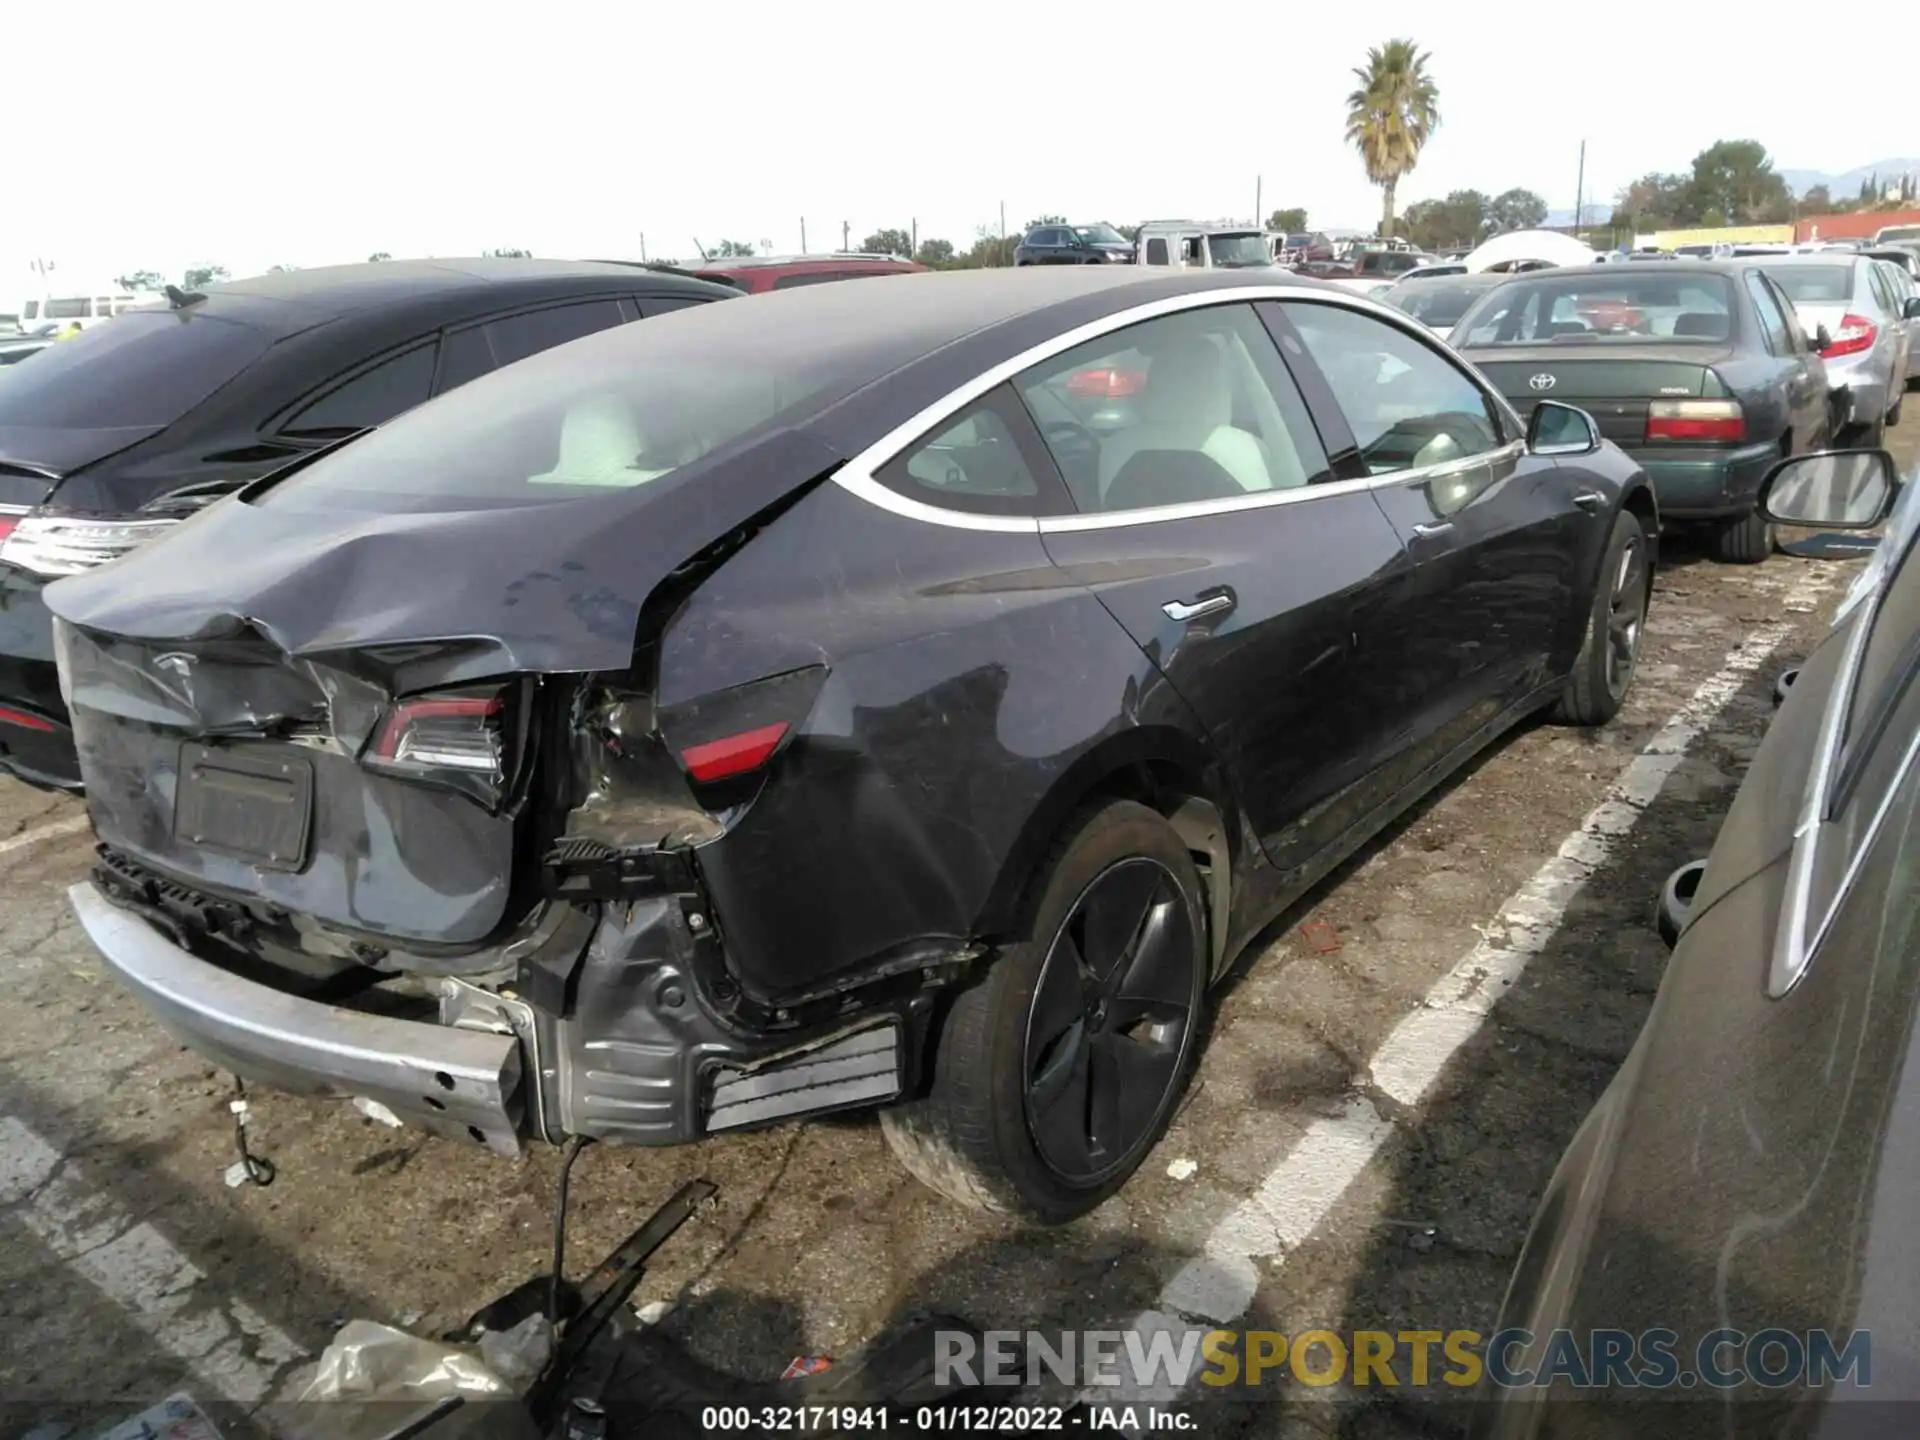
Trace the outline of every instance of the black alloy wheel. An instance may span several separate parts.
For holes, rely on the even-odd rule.
[[[1609,696],[1623,702],[1636,671],[1647,612],[1648,593],[1647,554],[1644,537],[1636,532],[1627,543],[1614,571],[1607,623],[1606,680]]]
[[[1151,858],[1131,858],[1110,866],[1087,887],[1053,937],[1027,1017],[1025,1108],[1036,1147],[1047,1165],[1068,1184],[1096,1186],[1130,1160],[1153,1131],[1180,1076],[1193,1015],[1196,945],[1186,904],[1173,873]]]
[[[925,1076],[904,1099],[881,1110],[882,1132],[898,1160],[922,1182],[966,1206],[1046,1224],[1060,1224],[1084,1215],[1121,1188],[1171,1123],[1202,1038],[1212,955],[1207,885],[1185,843],[1162,813],[1133,799],[1093,800],[1065,825],[1032,880],[1021,929],[951,1001],[931,1033]]]

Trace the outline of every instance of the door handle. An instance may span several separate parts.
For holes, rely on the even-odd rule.
[[[1583,490],[1572,497],[1575,505],[1589,512],[1593,512],[1599,509],[1604,502],[1604,498],[1600,493],[1589,490]]]
[[[1184,601],[1169,601],[1162,605],[1163,612],[1169,619],[1182,623],[1227,613],[1234,609],[1237,602],[1231,594],[1220,593],[1190,602]]]
[[[1413,536],[1420,538],[1430,538],[1443,535],[1453,530],[1452,521],[1442,521],[1415,524],[1411,528]]]

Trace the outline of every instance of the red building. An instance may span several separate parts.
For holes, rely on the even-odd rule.
[[[1901,225],[1920,225],[1920,209],[1892,211],[1873,211],[1815,216],[1800,219],[1795,225],[1795,243],[1801,243],[1813,240],[1870,239],[1882,228]]]

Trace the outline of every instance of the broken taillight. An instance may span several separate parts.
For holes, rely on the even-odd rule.
[[[738,781],[764,770],[806,720],[827,678],[826,667],[813,666],[723,690],[688,703],[663,708],[659,715],[660,732],[690,781],[702,786]]]
[[[491,803],[497,801],[508,777],[506,734],[506,690],[500,686],[422,694],[395,701],[379,725],[361,760],[371,770],[451,786]]]

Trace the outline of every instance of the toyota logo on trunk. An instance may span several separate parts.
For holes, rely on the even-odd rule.
[[[1557,384],[1555,375],[1545,373],[1533,375],[1527,383],[1533,390],[1543,392],[1551,389]]]

